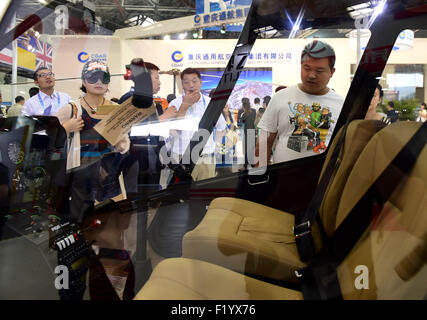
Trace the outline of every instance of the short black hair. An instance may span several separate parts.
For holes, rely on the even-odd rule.
[[[144,62],[145,66],[148,70],[153,70],[158,71],[161,69],[158,66],[152,63],[148,62]]]
[[[142,65],[142,62],[148,70],[154,70],[158,71],[161,69],[158,66],[150,62],[144,62],[142,58],[134,58],[131,60],[131,64],[138,65]]]
[[[186,68],[186,69],[182,71],[180,75],[182,81],[184,76],[184,75],[189,74],[196,74],[201,81],[201,76],[200,72],[196,69],[192,68]]]
[[[175,94],[170,94],[167,96],[167,100],[169,104],[172,100],[176,99],[176,98]]]
[[[254,99],[254,103],[257,104],[261,103],[260,102],[260,98],[258,97],[257,97]]]
[[[50,69],[46,67],[42,66],[42,67],[37,68],[34,73],[33,76],[34,81],[37,81],[38,77],[38,72],[42,70],[49,70],[50,72]]]
[[[425,110],[427,106],[425,102],[421,103],[421,106],[425,106],[424,107]]]
[[[388,104],[391,108],[394,108],[394,103],[391,101],[389,101]]]
[[[310,57],[316,59],[327,58],[329,62],[329,66],[331,71],[333,70],[335,64],[336,58],[335,52],[333,48],[328,44],[315,38],[315,40],[305,46],[301,54],[301,64]]]
[[[268,106],[269,103],[271,99],[271,96],[265,96],[263,99],[263,103],[264,103]]]
[[[29,89],[29,93],[30,97],[34,97],[33,96],[38,94],[40,89],[37,87],[33,87]]]
[[[22,96],[16,96],[15,101],[15,103],[18,103],[26,99]]]

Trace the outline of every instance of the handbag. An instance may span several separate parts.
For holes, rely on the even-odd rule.
[[[125,161],[129,155],[129,152],[122,155],[120,152],[110,152],[105,154],[104,154],[100,160],[99,171],[99,182],[95,198],[99,202],[101,202],[114,197],[118,195],[122,192],[120,184],[119,177],[124,167]]]

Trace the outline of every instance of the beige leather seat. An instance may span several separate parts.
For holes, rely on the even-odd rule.
[[[252,299],[259,300],[263,299],[272,300],[276,299],[299,300],[303,298],[301,292],[287,289],[260,281],[243,275],[227,269],[204,261],[182,258],[172,258],[161,261],[154,270],[148,281],[140,292],[136,295],[135,300],[142,300],[158,299],[167,300],[210,300],[208,299],[243,300]]]
[[[204,218],[196,228],[185,235],[183,239],[183,257],[197,259],[215,263],[236,271],[248,274],[266,276],[270,278],[286,281],[297,282],[294,270],[303,267],[304,263],[300,261],[293,235],[294,215],[242,199],[232,198],[218,198],[212,201]],[[339,156],[341,163],[321,206],[320,213],[326,232],[330,235],[334,232],[339,198],[349,173],[364,147],[376,132],[382,128],[381,124],[377,121],[369,120],[357,120],[350,124],[347,131],[344,147],[344,153]],[[340,131],[331,147],[325,162],[324,168],[328,162],[333,150],[342,131]],[[317,248],[321,246],[319,233],[314,231],[314,238],[317,243]]]
[[[371,225],[338,269],[338,277],[343,297],[347,299],[424,299],[427,292],[427,267],[425,257],[427,246],[427,150],[425,146],[409,176],[400,183]],[[300,292],[280,287],[248,277],[220,266],[192,259],[179,258],[163,260],[157,267],[146,284],[134,299],[303,299]],[[335,199],[337,210],[334,228],[338,227],[354,205],[412,136],[421,124],[413,122],[398,122],[378,132],[372,139],[357,159],[343,186],[340,199]]]

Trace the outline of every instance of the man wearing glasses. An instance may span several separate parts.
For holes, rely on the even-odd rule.
[[[69,95],[64,93],[55,91],[55,75],[51,71],[51,70],[45,67],[40,67],[35,72],[33,77],[35,85],[37,85],[40,89],[39,93],[30,98],[24,105],[22,109],[22,115],[37,115],[54,116],[61,107],[69,103],[71,99]]]

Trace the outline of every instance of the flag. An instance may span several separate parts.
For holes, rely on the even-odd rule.
[[[0,51],[0,62],[3,63],[10,65],[12,64],[12,45],[10,42],[7,47],[6,47]]]
[[[36,61],[36,57],[35,54],[19,46],[18,45],[17,51],[18,63],[18,67],[19,67],[31,70],[35,70]]]
[[[40,67],[46,67],[50,69],[52,69],[52,46],[49,44],[32,37],[30,37],[30,44],[35,50],[36,60],[36,64],[35,69],[39,68]]]

